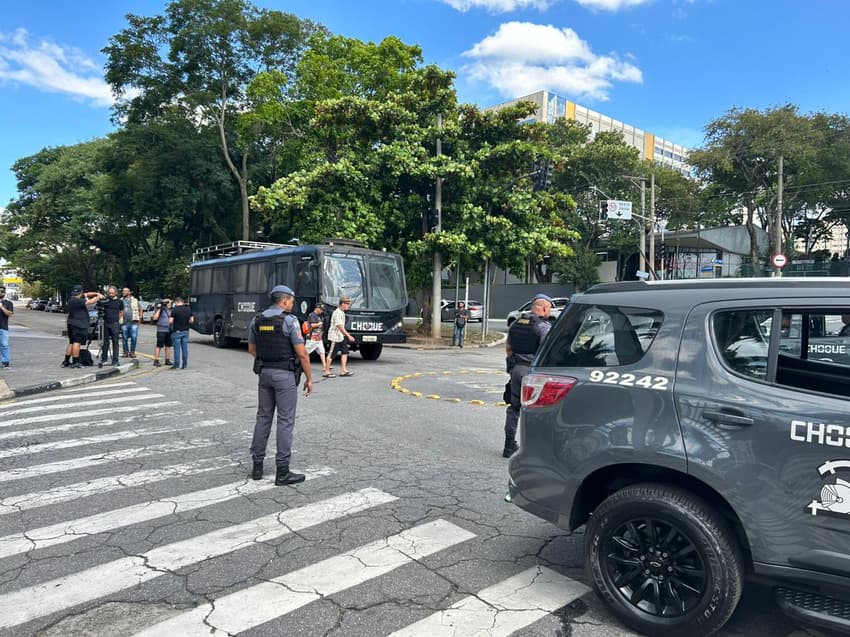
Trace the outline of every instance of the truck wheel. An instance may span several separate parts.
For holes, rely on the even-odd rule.
[[[231,339],[226,336],[224,332],[224,323],[223,319],[219,318],[214,321],[213,336],[213,341],[216,348],[226,348],[230,346]]]
[[[361,344],[359,348],[361,356],[364,360],[377,360],[380,356],[382,352],[383,344]]]
[[[662,484],[638,484],[621,489],[602,502],[588,521],[585,539],[585,554],[594,589],[611,610],[627,625],[645,634],[662,637],[680,636],[699,637],[710,635],[722,627],[733,613],[742,592],[743,570],[741,550],[729,525],[708,503],[686,490]]]

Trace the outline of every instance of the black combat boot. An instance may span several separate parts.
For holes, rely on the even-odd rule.
[[[300,483],[305,480],[305,475],[293,472],[290,471],[288,466],[282,466],[277,468],[275,483],[276,486],[280,486]]]
[[[264,466],[263,462],[258,462],[254,461],[251,475],[251,479],[256,480],[261,480],[263,476],[263,472]]]
[[[518,446],[514,438],[506,437],[504,449],[502,454],[503,458],[509,458],[518,450]]]

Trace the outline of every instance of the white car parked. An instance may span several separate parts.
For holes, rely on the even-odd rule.
[[[562,310],[569,304],[569,297],[552,297],[553,305],[550,314],[550,320],[554,321],[559,317]],[[530,310],[532,304],[532,300],[530,300],[519,308],[508,313],[507,318],[507,326],[509,327],[521,314]]]

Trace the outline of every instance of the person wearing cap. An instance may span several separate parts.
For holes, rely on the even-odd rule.
[[[3,369],[9,368],[11,360],[10,358],[9,319],[14,313],[14,307],[11,301],[6,298],[6,288],[0,285],[0,361]]]
[[[346,312],[350,308],[351,302],[350,298],[346,296],[340,297],[338,306],[334,311],[331,317],[330,325],[328,336],[331,346],[328,356],[328,360],[327,373],[331,373],[332,358],[335,351],[340,353],[341,367],[341,377],[349,377],[354,375],[347,369],[348,356],[350,349],[349,343],[354,342],[354,337],[349,333],[345,327],[346,319]]]
[[[71,290],[67,305],[67,331],[69,343],[66,348],[64,361],[62,367],[82,368],[80,360],[80,346],[88,341],[90,324],[89,307],[106,298],[98,292],[84,292],[82,286],[76,285]]]
[[[507,370],[510,375],[509,388],[509,397],[504,428],[505,438],[503,457],[508,459],[517,451],[516,434],[520,412],[522,380],[529,373],[530,365],[551,327],[551,323],[547,320],[552,308],[552,299],[544,294],[538,294],[532,300],[530,311],[520,316],[509,328],[506,344]]]
[[[173,369],[186,369],[188,365],[188,354],[189,332],[190,326],[194,324],[194,315],[189,306],[185,304],[184,299],[177,295],[174,300],[174,305],[169,317],[169,326],[172,330],[171,337],[173,349]]]
[[[277,411],[276,430],[276,471],[275,486],[288,485],[305,481],[305,475],[290,470],[291,450],[297,400],[298,380],[302,371],[305,375],[304,390],[305,398],[312,394],[312,372],[298,321],[291,313],[295,298],[292,290],[283,284],[272,288],[270,295],[271,306],[253,319],[249,328],[248,341],[248,351],[255,359],[255,371],[258,375],[258,408],[250,452],[253,463],[251,477],[254,481],[262,479],[267,445],[271,430],[273,417]]]

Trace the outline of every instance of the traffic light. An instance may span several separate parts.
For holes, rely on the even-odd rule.
[[[608,200],[601,200],[600,203],[600,217],[607,217],[608,215]]]
[[[550,159],[535,159],[533,167],[532,180],[533,190],[536,191],[544,190],[550,187],[553,170],[553,164]]]

